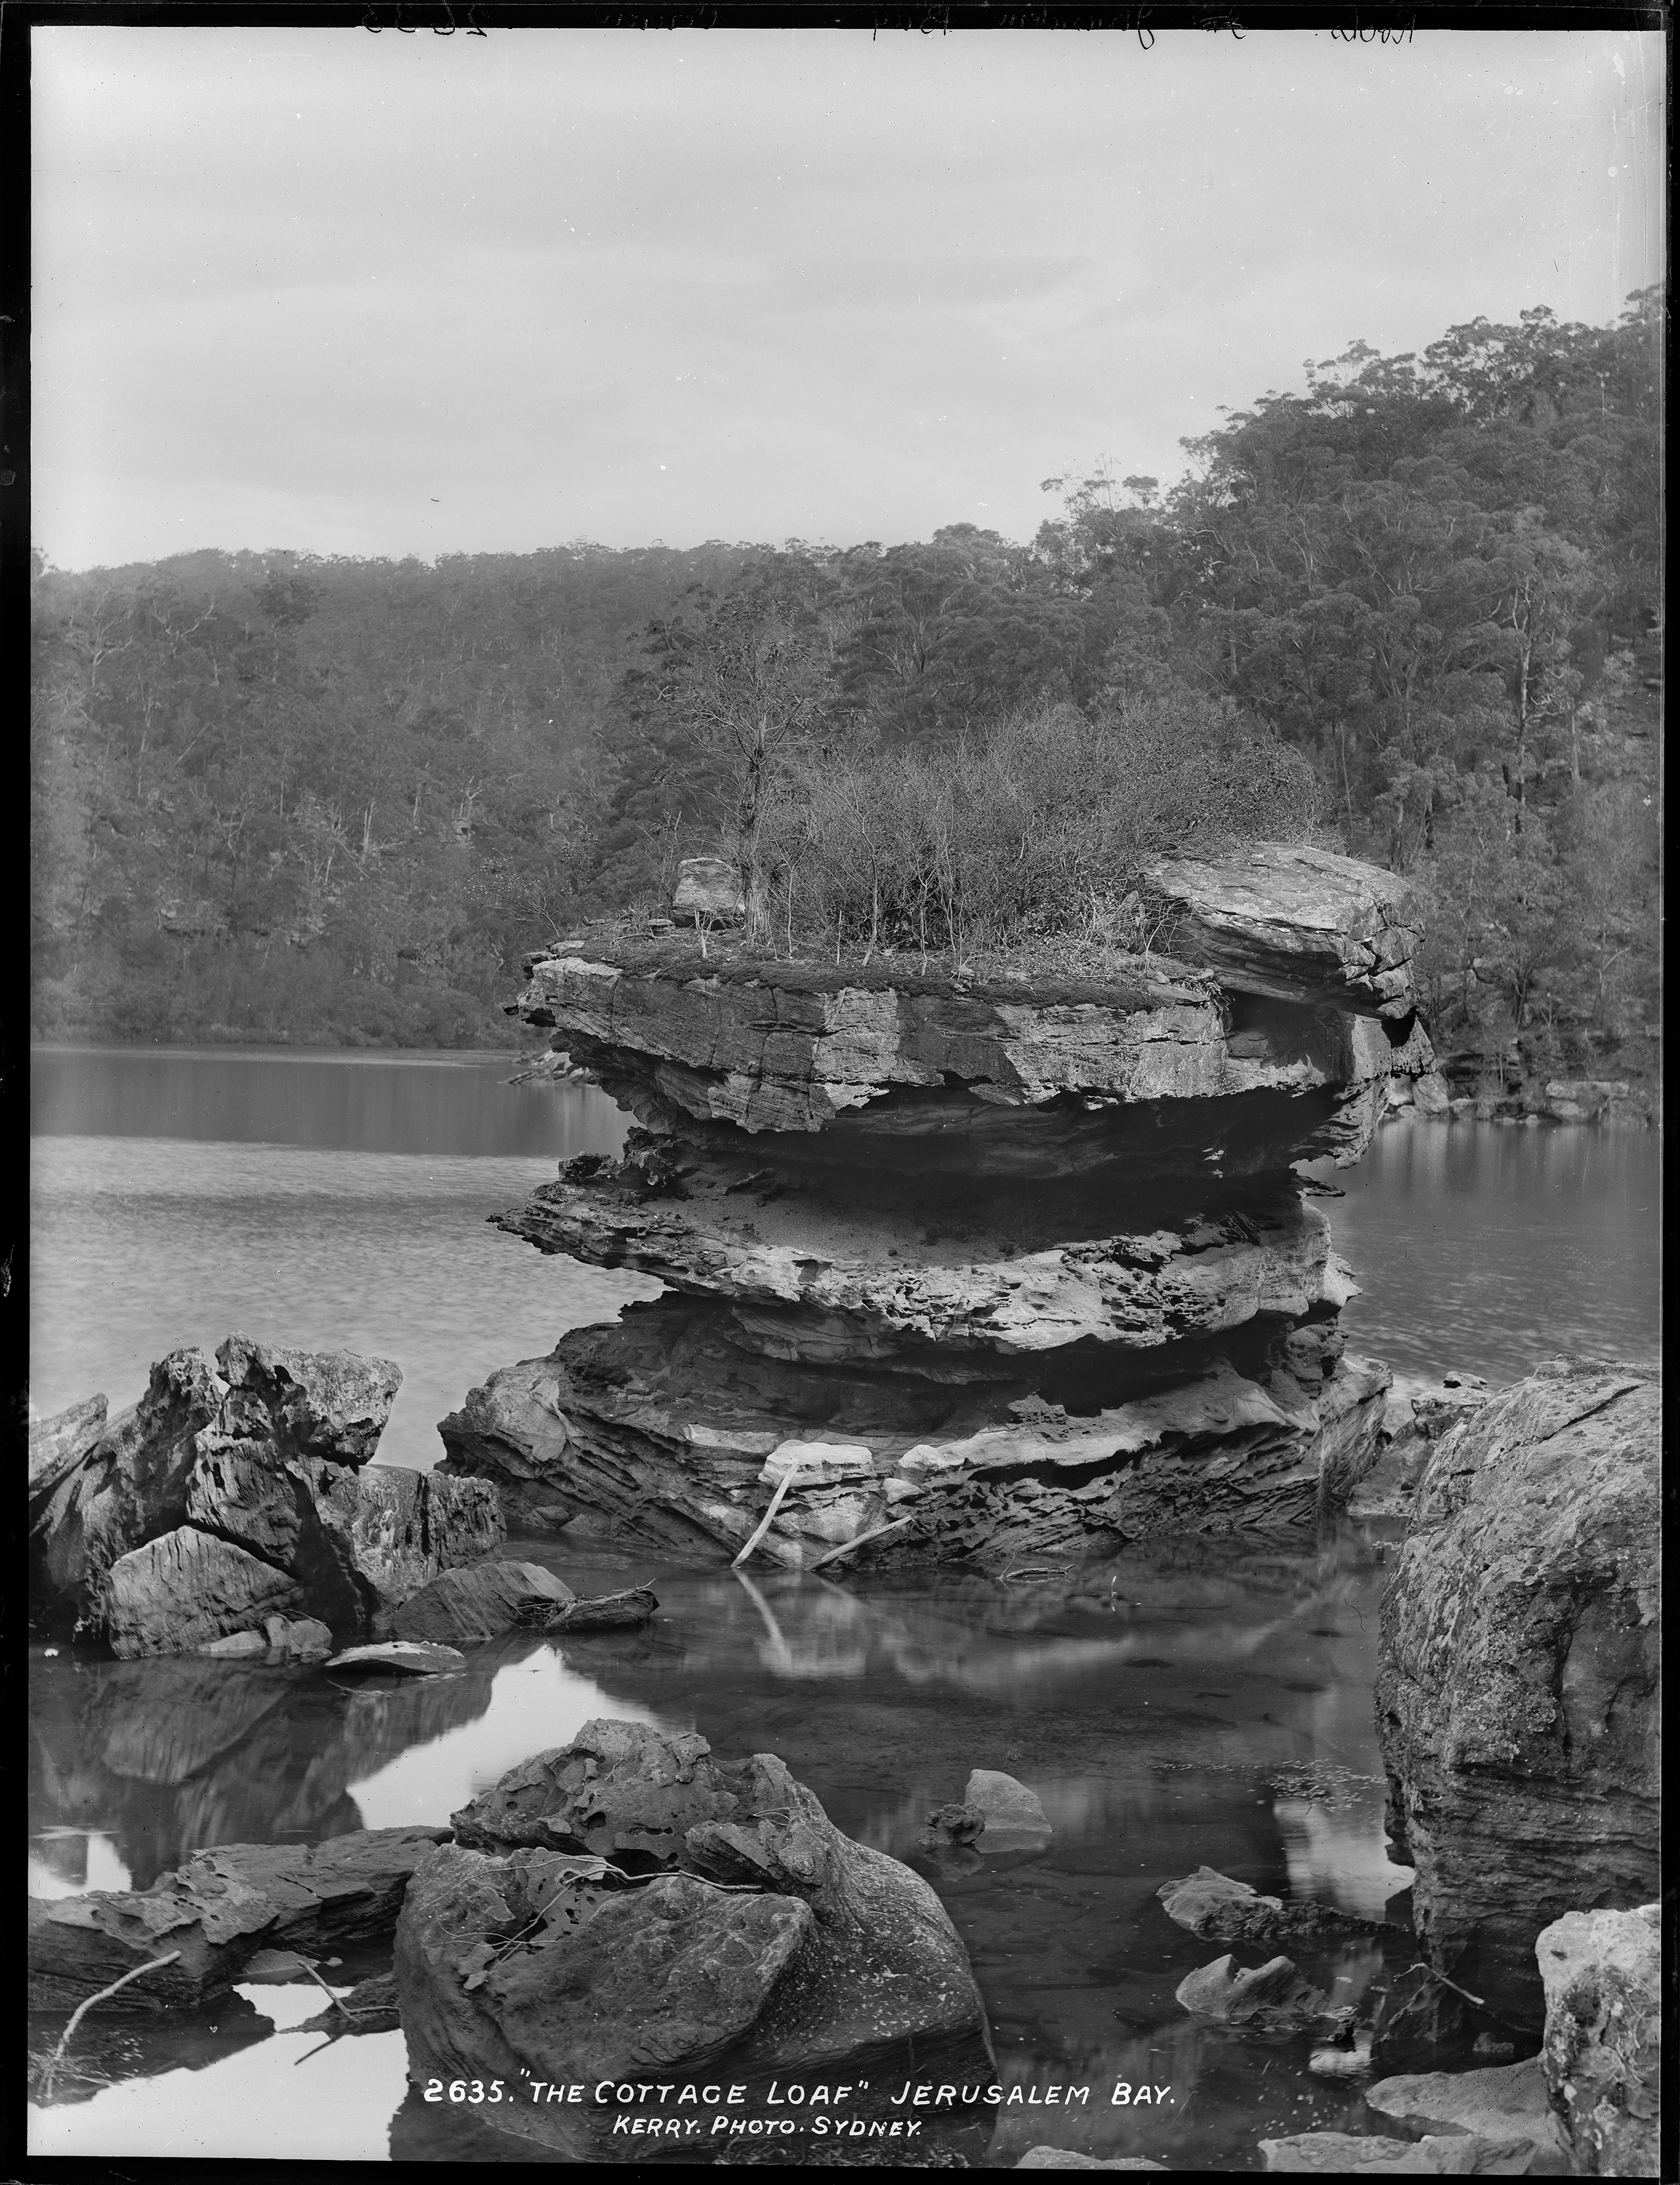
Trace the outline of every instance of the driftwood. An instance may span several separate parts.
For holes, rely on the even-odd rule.
[[[914,1523],[914,1513],[876,1527],[826,1553],[809,1567],[812,1572],[816,1572],[852,1553],[862,1546]]]
[[[50,2099],[55,2071],[63,2061],[71,2037],[83,2017],[95,2005],[112,1997],[129,1983],[148,1972],[165,1968],[178,1960],[182,1952],[177,1949],[133,1969],[85,2000],[74,2010],[47,2065],[42,2087],[42,2099]]]
[[[649,1621],[659,1604],[651,1588],[640,1587],[590,1600],[578,1600],[555,1608],[548,1614],[525,1625],[549,1634],[590,1632],[638,1626]]]

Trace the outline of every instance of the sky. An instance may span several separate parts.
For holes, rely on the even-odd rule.
[[[42,27],[34,30],[33,489],[36,546],[63,568],[111,565],[210,546],[389,556],[726,539],[897,542],[966,521],[1025,540],[1056,507],[1041,481],[1110,461],[1119,473],[1182,474],[1182,442],[1361,338],[1386,351],[1420,349],[1453,324],[1548,303],[1564,317],[1606,323],[1664,266],[1664,43],[1655,33],[1437,31],[1402,46],[1352,45],[1314,31],[1156,32],[961,31],[943,37],[811,28],[675,31],[515,29],[475,39],[332,29]]]

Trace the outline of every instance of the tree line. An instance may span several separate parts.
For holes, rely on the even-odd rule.
[[[1424,1001],[1437,1035],[1501,1070],[1647,1075],[1655,1066],[1658,978],[1663,296],[1647,291],[1610,327],[1566,324],[1545,308],[1453,328],[1420,354],[1384,357],[1360,343],[1186,444],[1190,474],[1171,490],[1106,462],[1044,483],[1052,510],[1030,544],[960,523],[906,545],[597,548],[397,562],[212,551],[118,570],[35,574],[33,718],[35,1029],[42,1037],[246,1038],[450,1045],[500,1039],[520,953],[583,914],[664,905],[680,857],[721,850],[748,873],[754,920],[785,949],[1050,952],[1144,946],[1152,936],[1139,874],[1160,847],[1301,833],[1408,874],[1433,903]]]

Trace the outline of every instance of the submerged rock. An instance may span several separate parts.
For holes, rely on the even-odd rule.
[[[357,1984],[338,2002],[302,2022],[296,2031],[319,2031],[338,2036],[352,2036],[400,2031],[400,2027],[397,1986],[394,1974],[378,1975]]]
[[[1175,1999],[1196,2017],[1263,2032],[1296,2031],[1327,2016],[1327,1998],[1308,1981],[1288,1958],[1280,1955],[1258,1968],[1240,1970],[1229,1954],[1186,1976],[1175,1991]]]
[[[621,1160],[580,1156],[500,1224],[546,1251],[658,1276],[668,1294],[494,1376],[440,1424],[449,1473],[495,1480],[519,1523],[557,1505],[577,1534],[727,1559],[753,1534],[783,1476],[776,1453],[829,1447],[781,1501],[757,1555],[798,1568],[847,1545],[890,1564],[1050,1552],[1096,1554],[1163,1532],[1311,1524],[1359,1478],[1374,1451],[1387,1369],[1345,1356],[1336,1320],[1352,1284],[1293,1167],[1312,1159],[1356,1160],[1375,1130],[1384,1087],[1431,1067],[1412,1001],[1408,898],[1391,875],[1316,852],[1263,845],[1228,867],[1179,862],[1156,878],[1200,963],[1136,958],[1091,981],[988,983],[916,975],[892,958],[851,970],[751,958],[723,941],[703,964],[691,937],[582,935],[532,960],[518,1008],[637,1117]]]
[[[991,2076],[984,2014],[961,1944],[932,1889],[907,1868],[842,1836],[809,1792],[771,1755],[720,1764],[698,1735],[666,1735],[643,1724],[596,1720],[568,1746],[533,1757],[456,1817],[456,1839],[420,1867],[398,1929],[396,1968],[412,2074],[546,2078],[557,2055],[582,2077],[619,2076],[636,2061],[679,2076],[726,2059],[735,2077],[797,2068],[805,2076],[910,2041],[954,2077],[959,2063]],[[577,2123],[518,2099],[485,2121],[557,2145],[569,2144]]]
[[[448,1830],[407,1827],[354,1832],[316,1846],[229,1845],[199,1852],[145,1892],[99,1892],[53,1900],[30,1899],[27,1939],[30,2008],[48,2012],[65,2011],[135,1969],[175,1952],[175,1961],[128,1983],[100,2009],[132,2015],[201,2006],[232,1987],[258,1950],[284,1948],[320,1957],[390,1932],[415,1866]]]
[[[123,1657],[193,1650],[260,1626],[268,1616],[297,1610],[336,1630],[357,1631],[445,1568],[486,1555],[505,1534],[498,1499],[485,1485],[369,1463],[400,1378],[396,1366],[348,1353],[307,1354],[230,1337],[213,1366],[201,1350],[176,1351],[154,1366],[145,1396],[92,1439],[81,1430],[31,1485],[30,1512],[31,1601],[48,1622],[104,1635]]]
[[[1657,1698],[1660,1666],[1658,1379],[1649,1368],[1558,1365],[1503,1391],[1442,1439],[1417,1493],[1409,1530],[1385,1598],[1376,1702],[1397,1854],[1415,1867],[1414,1915],[1430,1964],[1498,2020],[1537,2036],[1546,2011],[1535,1946],[1542,1929],[1572,1909],[1636,1906],[1652,1897],[1657,1879]]]
[[[1365,1919],[1313,1901],[1285,1903],[1203,1866],[1188,1877],[1164,1884],[1156,1892],[1170,1919],[1204,1940],[1268,1943],[1287,1938],[1309,1938],[1341,1933],[1396,1931],[1387,1923]]]
[[[1569,1914],[1541,1931],[1536,1957],[1546,1993],[1546,2019],[1541,2068],[1571,2154],[1574,2174],[1600,2177],[1659,2176],[1661,2021],[1660,1906],[1654,1903],[1630,1910]]]

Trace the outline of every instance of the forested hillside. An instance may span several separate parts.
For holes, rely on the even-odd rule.
[[[1006,798],[1026,768],[1064,769],[1044,794],[1109,813],[1103,841],[1175,826],[1202,823],[1194,777],[1217,763],[1227,805],[1235,795],[1415,878],[1436,902],[1424,987],[1437,1042],[1499,1070],[1648,1076],[1655,1070],[1659,960],[1662,297],[1649,292],[1609,329],[1567,325],[1537,308],[1513,327],[1459,327],[1418,356],[1383,357],[1361,345],[1311,372],[1305,394],[1264,396],[1190,447],[1193,475],[1174,491],[1108,470],[1048,483],[1056,511],[1029,545],[959,524],[921,544],[551,551],[397,563],[213,550],[120,570],[36,573],[33,720],[35,1031],[43,1038],[224,1039],[454,1044],[501,1039],[519,953],[581,912],[663,899],[680,856],[718,847],[754,862],[793,936],[814,919],[843,947],[852,897],[835,885],[837,830],[913,808],[960,835],[983,779]],[[873,946],[910,914],[875,894]],[[968,845],[971,892],[992,852]],[[1080,865],[1092,919],[1106,902]]]

